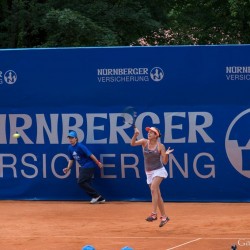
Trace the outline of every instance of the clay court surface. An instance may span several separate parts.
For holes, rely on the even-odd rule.
[[[48,250],[52,249],[63,250],[81,250],[84,245],[92,245],[98,250],[118,250],[125,246],[129,246],[136,250],[165,250],[175,249],[177,250],[226,249],[230,250],[232,245],[237,245],[237,249],[250,249],[250,203],[165,203],[170,220],[164,227],[159,228],[159,220],[152,222],[145,221],[145,217],[151,212],[151,202],[108,202],[105,204],[97,204],[91,205],[86,202],[52,201],[0,201],[1,220],[0,235],[0,250]]]

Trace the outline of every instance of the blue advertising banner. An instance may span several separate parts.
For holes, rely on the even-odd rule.
[[[104,164],[103,170],[96,169],[94,184],[107,200],[149,201],[151,197],[146,181],[142,151],[141,147],[130,147],[130,142],[134,132],[132,126],[123,123],[121,113],[126,106],[134,106],[137,112],[136,126],[141,132],[139,138],[147,138],[146,126],[157,126],[162,132],[161,142],[167,147],[175,148],[166,166],[169,176],[161,185],[163,199],[171,201],[250,201],[250,100],[249,96],[250,84],[250,45],[227,46],[180,46],[81,48],[31,49],[0,50],[0,199],[63,200],[89,200],[89,198],[77,185],[79,170],[78,164],[67,174],[62,173],[68,162],[68,132],[73,129],[78,133],[79,141],[84,143]],[[17,139],[12,136],[16,131],[22,136]]]

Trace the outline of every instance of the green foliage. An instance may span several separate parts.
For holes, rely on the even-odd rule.
[[[167,29],[172,31],[176,44],[226,44],[249,43],[250,26],[249,25],[250,16],[249,12],[250,2],[249,0],[208,0],[210,1],[201,0],[197,1],[193,0],[186,0],[182,1],[174,1],[171,9],[168,13],[168,19],[169,21]],[[169,40],[165,40],[166,44],[168,44]]]
[[[2,8],[2,20],[0,23],[0,47],[5,48],[16,48],[33,47],[37,45],[43,41],[43,34],[41,28],[41,16],[43,15],[40,4],[35,0],[31,1],[25,0],[15,0],[11,1],[5,1],[6,3]]]
[[[33,0],[29,1],[21,0],[12,0],[8,1],[5,0],[1,6],[1,13],[4,13],[2,19],[0,19],[0,47],[4,48],[11,47],[40,47],[85,46],[110,46],[129,45],[134,41],[152,31],[157,30],[161,27],[160,23],[152,17],[150,11],[146,6],[144,1],[128,0],[124,1],[100,0],[93,1],[87,0],[66,1],[60,0],[53,0],[43,1]]]
[[[47,40],[43,45],[44,47],[79,46],[91,46],[94,44],[98,46],[103,44],[112,45],[112,44],[116,45],[116,38],[115,34],[110,31],[107,32],[104,28],[104,30],[89,18],[82,15],[79,12],[68,9],[61,10],[50,10],[46,15],[44,19],[44,29],[46,29],[48,35]]]
[[[91,46],[118,46],[141,45],[216,44],[227,44],[250,43],[250,0],[161,0],[57,0],[0,0],[0,48],[50,47]]]

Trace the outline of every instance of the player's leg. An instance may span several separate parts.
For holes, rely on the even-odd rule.
[[[153,207],[151,214],[145,219],[150,222],[151,222],[155,220],[157,220],[157,206],[153,206]],[[153,173],[152,171],[150,172],[146,172],[147,179],[147,183],[149,186],[150,192],[151,190],[151,186],[153,178]]]
[[[153,178],[149,179],[148,177],[147,181],[148,183],[151,182],[151,184],[149,184],[150,192],[151,190],[152,204],[152,211],[151,215],[147,218],[145,219],[148,221],[152,221],[157,219],[157,214],[158,198],[159,198],[158,195],[159,191],[158,193],[159,186],[162,180],[161,177],[153,177],[153,175],[151,177]]]
[[[151,222],[155,220],[157,220],[157,206],[154,206],[153,201],[152,199],[152,206],[153,206],[151,214],[145,219],[150,222]],[[151,184],[149,184],[150,192],[151,190]]]
[[[165,210],[164,203],[163,199],[161,195],[160,187],[159,186],[158,193],[158,205],[161,215],[161,221],[159,225],[159,227],[161,227],[165,225],[169,220],[169,218],[166,214]]]
[[[151,186],[151,191],[152,197],[153,207],[158,206],[161,214],[161,221],[159,225],[159,227],[161,227],[165,225],[169,220],[169,219],[166,215],[164,206],[164,202],[161,195],[160,189],[160,185],[162,181],[164,178],[159,176],[155,176],[153,179]]]
[[[163,202],[161,198],[160,191],[159,187],[163,179],[162,177],[155,176],[152,181],[150,188],[151,189],[152,203],[153,211],[156,211],[157,209],[158,206],[162,214],[162,210],[161,210],[163,206],[162,206],[162,202]],[[159,202],[161,204],[160,208],[159,206]]]
[[[160,188],[158,188],[158,207],[160,211],[161,215],[161,216],[165,216],[166,215],[164,206],[164,202],[162,198]]]
[[[78,185],[92,198],[91,203],[104,202],[105,202],[104,198],[92,187],[92,178],[94,174],[95,169],[93,168],[80,168],[78,180]]]

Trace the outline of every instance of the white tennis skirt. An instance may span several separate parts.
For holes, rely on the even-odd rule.
[[[153,178],[157,176],[160,177],[167,178],[168,174],[168,173],[165,168],[166,167],[162,167],[162,168],[155,170],[150,171],[146,171],[147,180],[147,184],[151,184],[153,180]]]

